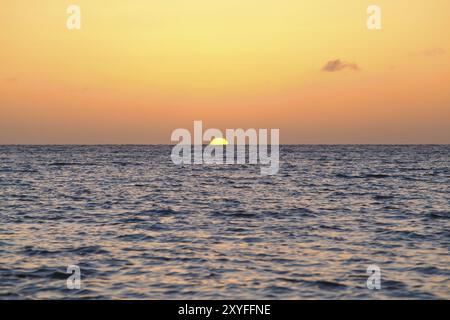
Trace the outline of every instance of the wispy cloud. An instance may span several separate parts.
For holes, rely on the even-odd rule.
[[[11,78],[5,78],[4,81],[7,82],[11,83],[12,82],[16,82],[18,79],[14,77],[9,77]]]
[[[431,49],[427,49],[420,52],[420,56],[421,55],[429,57],[436,56],[440,56],[446,54],[446,50],[442,48],[433,48]]]
[[[335,59],[337,60],[329,60],[321,70],[325,72],[335,72],[342,71],[347,69],[353,71],[359,71],[360,67],[355,63],[346,62],[339,59]]]

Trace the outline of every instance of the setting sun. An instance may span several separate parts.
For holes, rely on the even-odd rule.
[[[211,140],[210,145],[228,145],[228,141],[224,138],[215,138]]]

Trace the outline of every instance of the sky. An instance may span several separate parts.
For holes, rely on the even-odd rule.
[[[3,0],[0,5],[0,144],[169,144],[172,131],[178,128],[192,129],[194,120],[202,120],[204,128],[280,129],[280,142],[306,144],[363,143],[450,143],[450,1],[446,0],[309,0],[70,0]],[[382,10],[382,30],[368,30],[367,25],[367,6],[377,4]],[[67,30],[67,6],[77,4],[81,10],[81,30]]]

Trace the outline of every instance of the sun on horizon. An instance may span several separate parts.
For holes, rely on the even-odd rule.
[[[210,145],[228,145],[228,141],[224,138],[215,138],[211,140]]]

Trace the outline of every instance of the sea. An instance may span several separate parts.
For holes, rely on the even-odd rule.
[[[276,175],[261,175],[260,166],[254,164],[210,165],[176,165],[171,161],[171,145],[74,145],[18,146],[0,146],[0,299],[450,299],[450,145],[280,145],[280,169]]]

